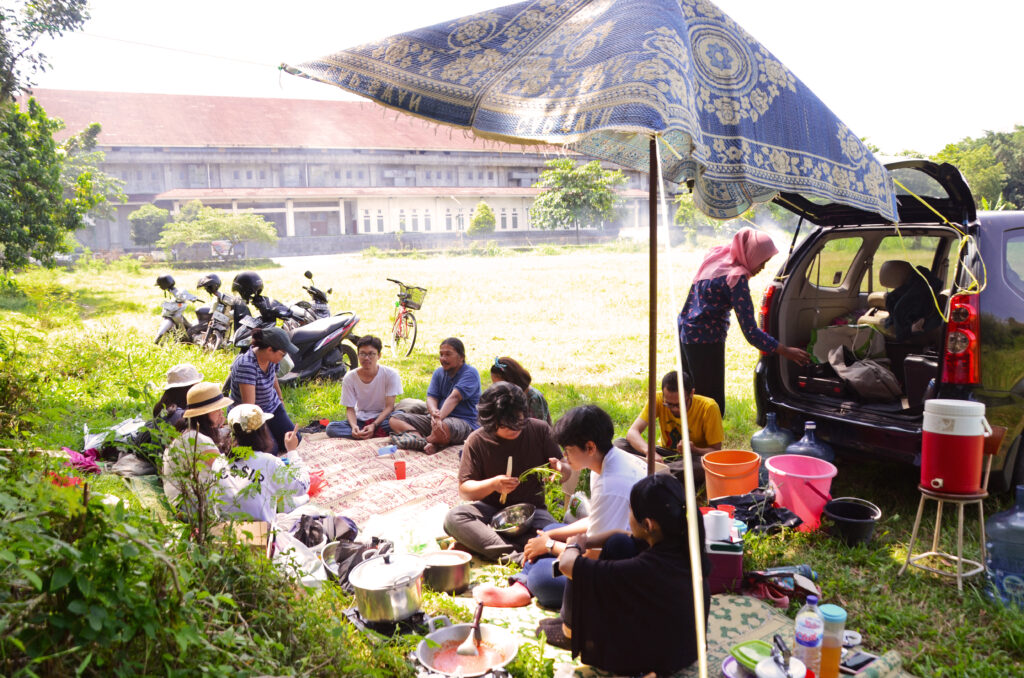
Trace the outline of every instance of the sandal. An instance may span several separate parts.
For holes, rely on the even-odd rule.
[[[423,451],[427,443],[426,439],[412,432],[405,432],[400,434],[393,434],[389,437],[390,443],[401,449],[405,449],[419,451]]]

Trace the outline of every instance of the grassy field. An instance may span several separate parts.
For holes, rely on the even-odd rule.
[[[513,355],[532,371],[535,385],[547,395],[554,418],[575,404],[594,402],[609,410],[621,435],[642,406],[647,374],[647,254],[638,248],[608,246],[580,250],[546,248],[543,253],[429,258],[338,256],[280,260],[280,267],[261,269],[267,294],[284,302],[302,299],[302,271],[311,269],[320,288],[333,287],[332,310],[353,310],[361,317],[357,332],[383,335],[390,322],[396,288],[385,278],[395,278],[428,288],[415,353],[407,359],[383,359],[401,371],[407,396],[423,397],[439,343],[446,336],[459,336],[466,342],[468,362],[485,373],[496,355]],[[31,403],[17,397],[18,380],[0,381],[0,404],[14,423],[40,447],[80,446],[82,425],[96,429],[137,413],[155,398],[146,383],[160,384],[168,366],[191,360],[214,382],[225,378],[232,356],[224,353],[208,357],[185,345],[159,348],[149,343],[158,325],[160,293],[152,284],[161,271],[123,262],[68,272],[30,271],[15,278],[24,295],[0,292],[0,359],[19,361],[8,366],[24,379],[41,375]],[[745,569],[808,562],[818,571],[825,600],[844,606],[850,614],[847,626],[861,631],[870,650],[900,650],[906,669],[920,676],[1003,676],[1024,674],[1024,613],[997,608],[984,600],[982,579],[969,580],[961,597],[950,582],[915,571],[895,577],[905,555],[917,502],[915,470],[841,458],[832,494],[864,497],[881,506],[884,515],[871,545],[848,549],[822,534],[782,534],[748,539]],[[732,325],[727,345],[727,446],[746,448],[755,429],[751,373],[759,355]],[[674,320],[702,253],[678,248],[662,260],[659,279],[658,375],[674,367]],[[340,385],[333,382],[286,391],[286,403],[294,421],[340,416]],[[180,287],[194,288],[198,272],[174,271]],[[755,303],[771,274],[765,273],[751,282]],[[986,515],[1008,506],[1005,496],[988,501]],[[234,273],[220,272],[227,285]]]

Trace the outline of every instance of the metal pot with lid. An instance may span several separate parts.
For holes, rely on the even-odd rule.
[[[349,581],[353,587],[358,612],[367,622],[396,622],[406,619],[419,611],[422,598],[422,579],[425,563],[420,557],[410,554],[380,553],[370,550],[364,553],[364,561],[355,567],[349,575]]]

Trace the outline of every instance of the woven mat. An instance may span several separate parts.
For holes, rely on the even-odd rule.
[[[451,507],[459,503],[457,479],[461,446],[452,446],[432,455],[410,450],[398,450],[395,454],[379,456],[376,449],[389,444],[386,437],[361,441],[329,438],[323,433],[304,436],[299,452],[311,471],[322,470],[328,485],[314,501],[319,505],[350,518],[362,527],[371,517],[387,514],[418,503],[441,503]],[[406,479],[397,481],[394,464],[396,460],[406,461]]]

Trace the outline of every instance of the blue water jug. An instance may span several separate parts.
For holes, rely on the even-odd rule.
[[[1006,511],[993,515],[986,523],[986,565],[989,584],[986,594],[991,600],[1001,600],[1004,605],[1014,605],[1019,609],[1024,610],[1024,485],[1017,485],[1016,490],[1016,504]]]
[[[835,460],[835,454],[831,446],[826,443],[817,440],[816,435],[816,424],[813,420],[805,422],[804,435],[800,440],[791,444],[786,448],[785,453],[815,457],[831,463]]]
[[[779,428],[777,424],[777,414],[769,411],[766,415],[766,424],[764,428],[754,434],[751,439],[751,449],[762,457],[762,464],[759,475],[759,485],[764,488],[767,484],[768,478],[767,468],[763,465],[763,461],[773,456],[785,453],[787,448],[794,440],[793,435],[787,430]]]

